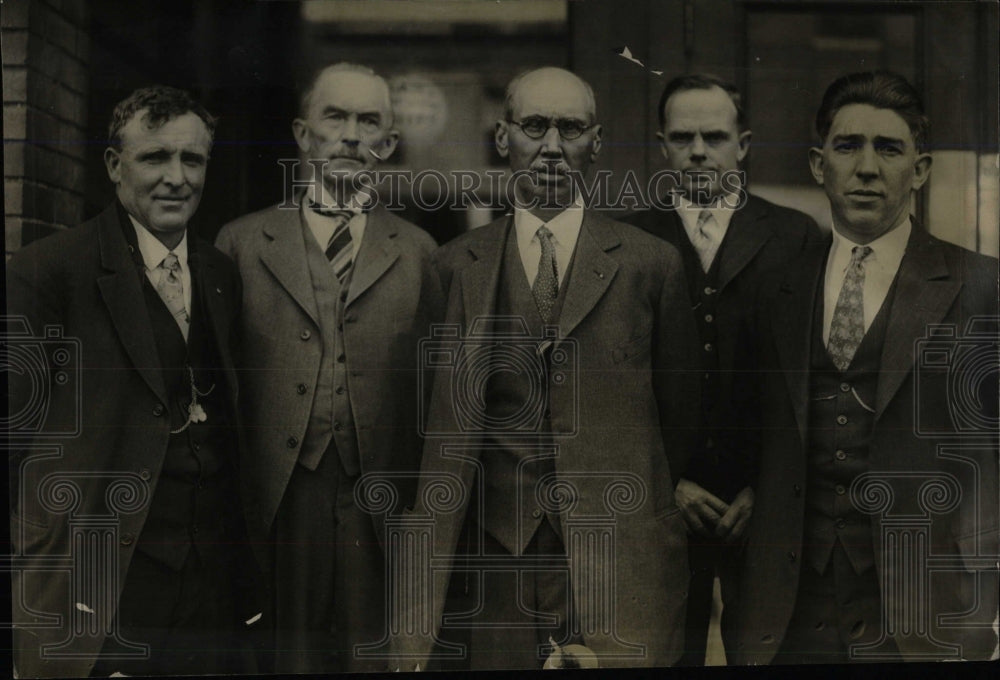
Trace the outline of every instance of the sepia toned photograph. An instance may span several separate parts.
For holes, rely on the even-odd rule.
[[[0,435],[8,460],[9,535],[2,552],[4,639],[13,678],[312,675],[570,670],[602,677],[634,668],[684,676],[777,665],[794,672],[994,674],[1000,651],[1000,1],[649,0],[3,0],[0,4],[3,95],[5,275],[1,354],[6,405]]]

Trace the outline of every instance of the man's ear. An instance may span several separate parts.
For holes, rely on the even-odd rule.
[[[507,158],[509,154],[509,126],[507,122],[503,120],[498,120],[495,129],[495,146],[497,151],[501,158]]]
[[[375,150],[383,161],[389,158],[394,152],[398,145],[399,138],[400,134],[398,130],[392,129],[387,133],[385,138],[379,145],[375,145]]]
[[[112,146],[105,149],[104,156],[105,165],[110,179],[113,184],[118,185],[121,180],[121,161],[120,152]]]
[[[295,118],[292,123],[292,129],[293,135],[301,152],[305,153],[309,151],[308,136],[308,125],[306,121],[300,118]]]
[[[752,133],[750,130],[746,130],[738,135],[738,144],[737,161],[742,162],[748,153],[750,148]]]
[[[815,147],[811,147],[809,150],[809,162],[811,171],[815,181],[821,186],[824,184],[824,177],[823,172],[824,162],[822,149]]]
[[[912,188],[913,192],[919,190],[926,182],[929,178],[931,172],[932,158],[929,153],[922,153],[917,156],[914,168],[914,178]]]
[[[602,142],[602,133],[603,131],[602,126],[598,125],[593,129],[593,138],[591,144],[590,162],[595,162],[600,151]]]

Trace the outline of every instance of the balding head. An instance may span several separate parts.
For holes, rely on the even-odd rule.
[[[577,75],[564,69],[555,67],[544,67],[522,73],[511,80],[506,89],[504,112],[505,119],[512,120],[515,113],[516,103],[519,98],[530,96],[534,101],[539,95],[555,103],[560,101],[586,111],[586,122],[593,125],[596,121],[596,103],[592,87]]]

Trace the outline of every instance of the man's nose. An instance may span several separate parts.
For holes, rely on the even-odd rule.
[[[706,149],[703,138],[700,134],[696,134],[692,142],[691,149],[691,157],[704,158],[706,154]]]
[[[178,186],[184,184],[186,180],[183,165],[179,157],[175,156],[170,159],[165,165],[163,171],[163,182],[172,186]]]
[[[858,176],[866,178],[873,178],[879,174],[878,160],[876,151],[873,145],[869,144],[865,144],[861,149],[858,158],[856,172]]]
[[[359,141],[359,128],[357,118],[354,114],[347,117],[342,130],[342,141],[346,142],[355,143]]]
[[[559,131],[554,125],[550,125],[542,138],[542,153],[548,155],[562,155],[561,138]]]

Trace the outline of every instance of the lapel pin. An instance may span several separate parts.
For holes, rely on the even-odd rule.
[[[598,270],[594,270],[600,280],[604,278],[604,273]]]
[[[217,294],[222,294],[221,288],[218,288],[217,286],[216,290]]]

